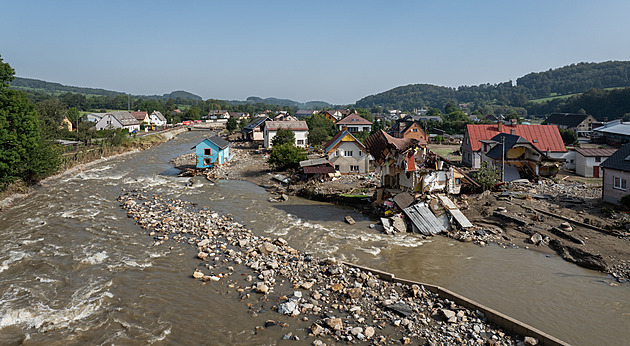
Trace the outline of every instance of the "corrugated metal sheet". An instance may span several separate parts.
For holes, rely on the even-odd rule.
[[[434,215],[426,204],[422,203],[418,203],[403,210],[405,214],[411,221],[414,226],[414,228],[424,235],[433,235],[438,234],[443,231],[445,231],[445,228],[441,222]]]

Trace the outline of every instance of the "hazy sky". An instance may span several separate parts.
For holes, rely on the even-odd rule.
[[[630,60],[630,1],[535,0],[521,1],[343,1],[133,1],[54,1],[0,0],[0,56],[16,70],[16,75],[76,86],[101,88],[135,94],[162,94],[177,90],[186,90],[204,98],[242,100],[250,96],[287,98],[302,102],[320,100],[338,104],[350,104],[365,96],[406,84],[425,83],[446,86],[474,85],[515,80],[523,75],[580,62],[598,62],[612,60]]]

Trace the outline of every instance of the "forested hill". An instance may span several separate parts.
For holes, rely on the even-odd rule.
[[[581,93],[593,88],[603,89],[617,87],[626,87],[630,86],[630,61],[610,61],[599,63],[582,63],[574,64],[560,68],[537,73],[531,73],[517,79],[517,85],[526,89],[532,98],[543,98],[548,97],[552,94],[557,94],[564,95],[568,94]]]
[[[245,101],[226,101],[233,105],[261,104],[264,104],[278,106],[286,106],[299,109],[315,109],[330,108],[334,106],[324,101],[311,101],[304,103],[299,102],[288,99],[268,98],[262,98],[253,96],[249,96]]]
[[[453,88],[424,84],[415,84],[399,87],[374,95],[367,96],[356,102],[355,106],[363,108],[382,107],[390,109],[399,109],[408,110],[432,107],[442,108],[447,102],[489,104],[493,104],[517,107],[525,107],[530,100],[554,96],[581,93],[593,88],[603,89],[617,87],[630,87],[630,61],[610,61],[599,63],[580,63],[536,73],[531,73],[517,79],[516,86],[510,81],[497,84],[484,84],[476,86],[461,86],[457,88]]]
[[[69,86],[58,83],[39,80],[35,79],[19,77],[16,77],[10,84],[10,88],[33,93],[41,93],[53,95],[58,95],[70,92],[71,93],[80,94],[86,96],[106,96],[113,97],[121,95],[126,95],[125,93],[96,88],[92,88]],[[201,97],[185,91],[176,91],[162,95],[131,95],[137,98],[146,99],[168,100],[169,98],[176,99],[184,99],[202,101]]]

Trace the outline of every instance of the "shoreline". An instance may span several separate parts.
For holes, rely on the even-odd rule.
[[[149,148],[142,147],[131,147],[127,150],[93,160],[78,164],[55,174],[44,178],[35,184],[30,186],[25,186],[20,183],[10,185],[5,192],[15,189],[19,191],[16,192],[8,192],[6,196],[0,199],[0,213],[32,195],[41,189],[46,187],[46,185],[69,174],[75,174],[84,170],[90,167],[112,159],[129,155],[142,151]],[[143,137],[156,136],[162,136],[162,141],[155,145],[160,145],[173,139],[179,134],[187,130],[180,128],[171,129],[171,130],[150,134]]]

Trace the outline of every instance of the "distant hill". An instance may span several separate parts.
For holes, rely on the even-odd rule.
[[[103,89],[82,87],[68,86],[59,83],[51,82],[28,78],[16,77],[10,84],[11,88],[28,92],[36,92],[54,95],[58,95],[70,92],[71,93],[80,94],[86,96],[106,96],[113,97],[126,94],[122,92],[112,91]],[[131,95],[136,98],[168,100],[170,98],[177,99],[175,98],[202,101],[201,97],[185,91],[174,91],[170,93],[162,95]]]
[[[530,100],[560,95],[579,94],[594,88],[602,89],[617,87],[630,87],[630,61],[609,61],[600,63],[580,63],[542,72],[531,73],[517,79],[515,86],[511,81],[496,84],[483,84],[476,86],[461,86],[457,88],[453,88],[424,84],[413,84],[399,87],[373,95],[367,96],[356,102],[354,106],[368,109],[377,106],[392,109],[410,110],[425,107],[431,107],[442,108],[447,102],[462,103],[474,103],[493,104],[518,107],[524,107]]]
[[[332,108],[333,105],[323,101],[311,101],[304,103],[299,102],[287,99],[269,98],[262,98],[253,96],[249,96],[245,101],[228,101],[229,103],[234,105],[253,104],[259,104],[259,103],[277,106],[283,106],[296,107],[299,109],[319,109],[328,107]]]

